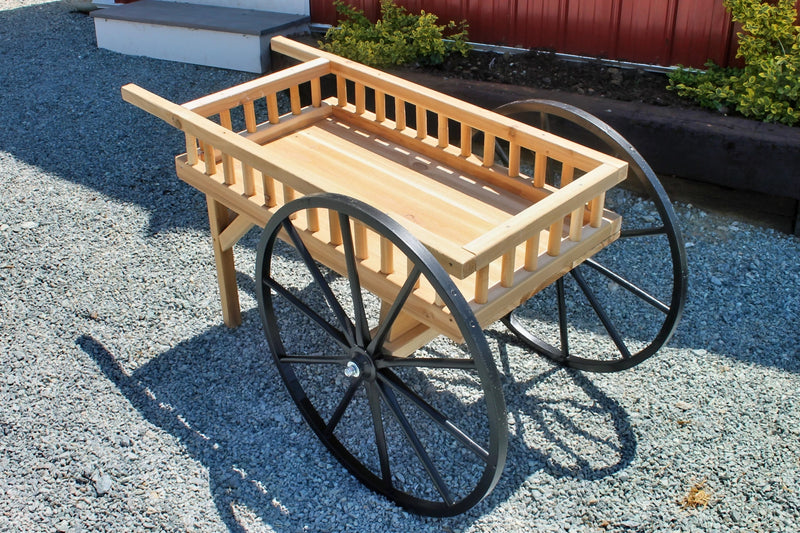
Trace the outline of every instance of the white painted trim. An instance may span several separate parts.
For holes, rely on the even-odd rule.
[[[95,18],[95,25],[98,47],[130,55],[135,55],[256,73],[262,73],[268,65],[269,55],[268,46],[270,36],[257,36],[129,22]]]

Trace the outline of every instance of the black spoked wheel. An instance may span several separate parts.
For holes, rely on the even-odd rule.
[[[671,204],[656,175],[634,147],[617,132],[596,117],[570,105],[546,100],[527,100],[501,106],[497,112],[629,162],[629,172],[626,180],[607,194],[606,207],[622,215],[622,229],[619,239],[560,279],[550,287],[504,318],[503,322],[518,338],[535,351],[566,366],[588,371],[609,372],[630,368],[651,356],[667,342],[675,331],[685,303],[687,288],[687,264],[683,242]],[[553,165],[548,170],[548,181],[558,186],[560,169]],[[503,158],[503,147],[498,144],[497,153]]]
[[[437,516],[456,515],[475,505],[493,489],[502,473],[507,451],[507,421],[500,380],[485,337],[467,303],[439,263],[423,245],[390,217],[359,201],[339,195],[323,194],[303,197],[284,206],[268,222],[258,248],[257,273],[260,312],[274,360],[290,394],[315,434],[344,466],[365,485],[415,513]],[[425,298],[448,311],[464,341],[457,343],[440,336],[404,357],[388,354],[392,333],[408,319],[408,310]],[[308,231],[309,213],[340,228],[338,238],[329,237],[325,230]],[[382,268],[371,267],[361,242],[380,242]],[[394,293],[377,295],[365,287],[379,275],[392,280]],[[340,275],[320,263],[321,255],[338,249]]]

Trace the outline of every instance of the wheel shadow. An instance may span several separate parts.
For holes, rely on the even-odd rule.
[[[486,335],[497,343],[508,409],[517,429],[525,425],[528,435],[518,435],[519,444],[532,453],[543,470],[554,477],[590,480],[602,479],[628,467],[636,453],[637,445],[628,414],[616,400],[606,394],[583,372],[558,366],[521,347],[510,333],[491,330]],[[537,371],[518,378],[514,365],[528,367],[538,367]],[[509,355],[509,348],[522,354]]]
[[[201,462],[208,471],[210,490],[220,517],[230,531],[245,532],[236,511],[238,505],[257,511],[261,520],[272,525],[287,521],[282,514],[279,496],[286,489],[283,481],[275,482],[281,476],[281,455],[294,453],[294,444],[289,441],[289,434],[273,431],[277,418],[271,415],[265,404],[267,399],[274,395],[274,402],[281,402],[281,391],[272,386],[278,379],[264,362],[255,357],[250,349],[225,353],[235,345],[224,339],[227,329],[220,326],[170,349],[131,372],[124,368],[120,357],[116,356],[98,340],[88,335],[80,336],[75,343],[94,360],[98,367],[145,419],[175,437],[188,455]],[[223,363],[227,357],[235,359],[235,364]],[[270,487],[269,491],[262,490],[265,485]]]

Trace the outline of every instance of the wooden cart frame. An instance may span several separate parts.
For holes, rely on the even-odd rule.
[[[562,277],[620,236],[621,218],[604,207],[606,192],[627,178],[629,162],[348,60],[278,36],[271,41],[273,50],[304,61],[298,65],[179,106],[132,84],[122,88],[123,98],[185,132],[186,152],[176,158],[177,176],[206,195],[225,324],[233,328],[242,323],[232,247],[254,225],[265,227],[259,250],[257,278],[259,305],[273,355],[292,396],[321,440],[360,481],[416,512],[439,515],[462,512],[481,500],[497,484],[506,454],[505,408],[498,374],[481,329],[504,317],[514,333],[526,338],[507,318],[521,303]],[[400,367],[477,373],[489,435],[481,442],[398,377]],[[396,398],[404,398],[467,451],[481,473],[458,490],[440,470]],[[326,319],[276,278],[274,266],[278,238],[292,244],[333,318]],[[289,304],[338,349],[335,357],[290,352],[277,307]],[[372,467],[354,451],[353,444],[335,435],[360,386],[364,388],[377,457]],[[350,383],[334,411],[326,416],[299,374],[298,365],[325,366],[341,366]],[[384,424],[387,410],[414,451],[429,489],[418,494],[396,477]],[[440,334],[465,347],[468,357],[420,357],[418,350]],[[323,268],[328,268],[349,280],[350,311],[334,295]],[[683,285],[665,310],[674,317],[657,340],[655,350],[669,337],[682,307]],[[380,299],[379,326],[368,324],[361,289]],[[639,362],[628,353],[601,370],[615,370]],[[528,346],[569,364],[567,353],[549,354],[533,341]],[[559,172],[558,188],[545,179],[555,162]],[[288,111],[280,113],[280,94],[288,94]],[[670,218],[670,243],[677,233]],[[327,84],[335,88],[331,97],[324,94]]]

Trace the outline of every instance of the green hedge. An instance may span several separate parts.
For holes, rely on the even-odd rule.
[[[337,13],[344,18],[339,21],[339,26],[329,29],[319,47],[323,49],[368,65],[378,67],[385,67],[415,62],[430,64],[440,64],[447,54],[456,52],[466,55],[469,49],[466,26],[464,22],[458,25],[452,21],[445,25],[438,25],[436,15],[429,13],[411,14],[404,7],[395,5],[394,0],[381,0],[381,18],[373,25],[362,12],[340,0],[334,0]]]
[[[768,3],[755,0],[724,0],[725,7],[731,12],[733,20],[741,24],[743,32],[738,33],[739,45],[737,56],[743,58],[745,64],[744,68],[723,68],[709,61],[706,71],[679,68],[670,75],[669,89],[675,90],[678,94],[694,100],[704,106],[724,112],[733,109],[745,116],[769,122],[775,122],[793,125],[800,123],[800,26],[796,26],[797,14],[794,0],[779,0]]]

